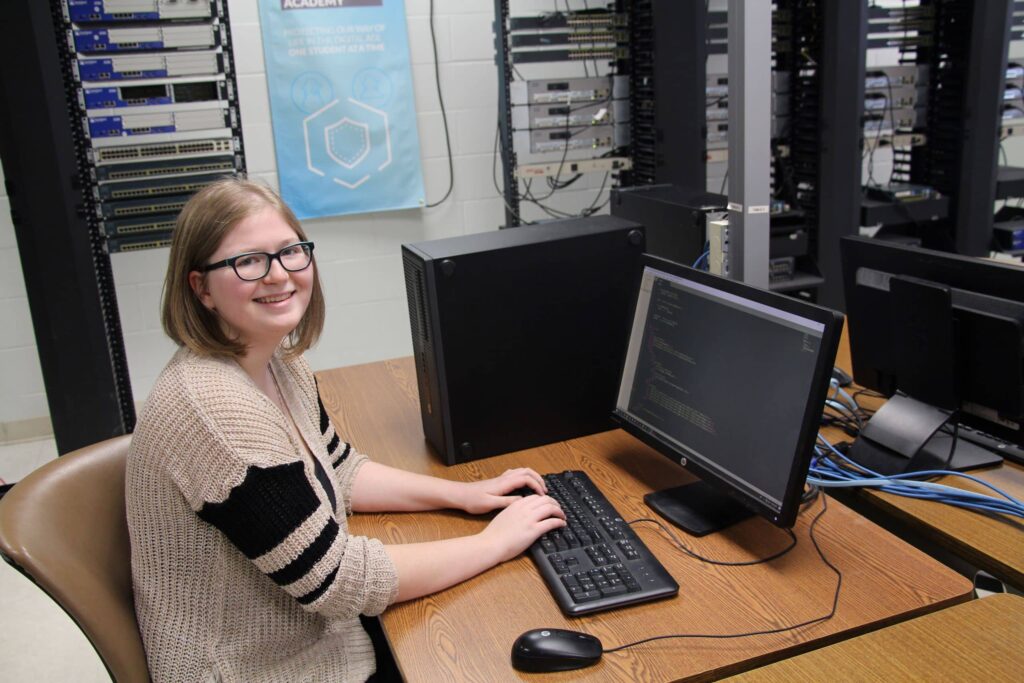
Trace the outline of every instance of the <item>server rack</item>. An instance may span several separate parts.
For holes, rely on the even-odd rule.
[[[223,0],[53,0],[48,3],[12,0],[0,15],[4,38],[0,52],[0,72],[5,104],[0,110],[0,150],[50,413],[59,453],[134,430],[135,414],[109,253],[166,245],[177,210],[197,188],[226,173],[245,173],[226,5]]]
[[[167,246],[177,213],[194,192],[221,176],[245,174],[245,167],[227,0],[54,0],[60,11],[58,27],[63,79],[68,95],[68,106],[79,123],[76,127],[76,150],[82,170],[85,199],[108,253]]]
[[[1024,60],[1019,58],[1013,59],[1009,53],[1010,46],[1020,46],[1024,36],[1024,2],[1019,1],[1013,2],[1013,14],[1003,95],[999,141],[999,164],[997,171],[996,200],[1004,203],[994,216],[993,234],[994,248],[1003,253],[1018,257],[1024,256],[1024,208],[1020,207],[1024,199],[1024,168],[1009,165],[1004,143],[1008,139],[1024,134]]]
[[[58,15],[52,14],[50,4],[26,0],[11,0],[0,15],[0,22],[5,38],[0,44],[0,76],[5,104],[0,110],[0,147],[8,195],[52,424],[59,453],[63,453],[132,430],[135,418],[109,260],[85,200],[75,138],[76,121],[67,105],[57,38]]]
[[[789,76],[790,127],[785,138],[789,142],[788,158],[777,158],[777,169],[791,167],[793,178],[790,183],[807,228],[808,244],[805,272],[810,286],[802,285],[799,279],[786,289],[799,292],[825,305],[840,306],[842,299],[842,282],[838,248],[840,237],[858,232],[857,208],[860,200],[860,140],[848,133],[860,126],[860,103],[864,96],[865,3],[838,3],[815,0],[795,0],[786,4],[792,24],[783,63]]]
[[[1013,3],[1009,0],[995,0],[991,2],[970,2],[966,0],[931,0],[921,4],[934,12],[934,41],[918,48],[918,60],[929,68],[929,107],[924,131],[928,143],[914,148],[910,164],[910,182],[931,186],[950,198],[949,217],[921,235],[925,245],[977,256],[988,255],[993,243],[993,206],[996,196],[998,152],[1008,45],[1012,25]]]
[[[628,12],[630,31],[630,60],[624,66],[630,77],[631,139],[632,170],[621,173],[621,186],[670,184],[689,192],[706,189],[705,145],[706,119],[704,110],[691,105],[704,99],[706,88],[704,73],[710,43],[706,28],[708,13],[704,2],[674,2],[670,0],[631,0],[619,3],[620,11]]]
[[[521,215],[521,204],[530,203],[552,218],[589,215],[601,209],[610,199],[569,212],[545,206],[534,193],[533,183],[547,180],[549,190],[542,200],[589,174],[605,174],[598,196],[620,185],[635,162],[631,152],[632,116],[629,67],[632,55],[632,0],[568,4],[543,14],[517,14],[511,0],[495,0],[495,57],[498,70],[498,121],[495,144],[501,159],[502,194],[505,205],[505,228],[528,222]],[[522,75],[538,64],[549,66],[543,78],[530,78]]]
[[[821,196],[834,197],[841,187],[850,197],[857,172],[857,153],[848,147],[832,147],[822,155],[822,130],[826,125],[826,116],[835,119],[827,123],[842,126],[848,111],[831,100],[835,93],[826,91],[821,84],[827,70],[847,68],[845,64],[830,63],[822,48],[825,39],[826,17],[831,22],[848,20],[831,16],[847,9],[810,1],[782,0],[775,3],[772,14],[772,60],[770,100],[756,106],[770,107],[770,239],[768,247],[769,287],[773,290],[813,300],[829,301],[833,299],[833,279],[838,277],[838,256],[833,259],[828,247],[835,235],[855,230],[855,222],[842,216],[837,220],[831,203],[821,201]],[[704,142],[708,164],[724,164],[729,160],[728,145],[727,97],[729,74],[709,65],[705,96],[706,138]],[[709,55],[728,54],[727,11],[714,10],[708,13],[706,27]],[[716,176],[709,172],[709,190],[725,192],[728,175],[724,175],[719,189]],[[858,39],[844,27],[842,42]],[[837,196],[837,205],[850,204],[852,199]]]

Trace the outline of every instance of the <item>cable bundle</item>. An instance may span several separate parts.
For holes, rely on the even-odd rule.
[[[929,500],[979,512],[1009,515],[1024,518],[1024,503],[997,487],[969,474],[946,470],[929,470],[886,476],[873,471],[854,462],[841,453],[820,433],[817,438],[821,445],[815,445],[815,456],[812,460],[807,479],[809,485],[825,488],[847,488],[870,487],[899,496]],[[925,479],[940,476],[955,476],[970,480],[998,494],[997,496],[969,491],[931,481]]]

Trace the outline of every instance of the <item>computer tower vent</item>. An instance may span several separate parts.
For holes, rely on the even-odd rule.
[[[405,280],[411,325],[414,343],[418,340],[423,343],[416,345],[418,349],[429,343],[431,337],[429,316],[427,316],[424,286],[424,271],[412,258],[404,258]]]

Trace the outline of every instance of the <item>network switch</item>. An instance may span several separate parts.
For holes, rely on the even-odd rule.
[[[586,46],[560,50],[518,50],[511,53],[512,62],[516,64],[571,61],[586,62],[593,60],[623,60],[629,58],[629,49],[624,47],[592,47]]]
[[[100,184],[94,190],[97,199],[101,201],[115,201],[133,199],[142,199],[180,194],[190,194],[221,177],[225,174],[202,174],[156,179],[152,179]]]
[[[104,139],[93,139],[93,149],[88,152],[91,163],[100,165],[147,160],[165,160],[215,156],[236,152],[238,149],[236,140],[231,137],[228,130],[226,136],[217,138],[210,137],[198,139],[164,140],[151,142],[147,144],[122,144],[121,140],[109,140],[118,144],[110,146],[102,146],[101,143],[109,141]]]
[[[548,128],[563,128],[570,126],[600,125],[613,122],[622,123],[629,121],[630,116],[628,100],[575,105],[570,103],[545,105],[517,105],[512,107],[512,127],[517,130]]]
[[[517,167],[515,173],[516,177],[523,179],[541,177],[569,176],[580,173],[603,172],[612,172],[631,169],[633,167],[632,160],[628,157],[604,157],[595,159],[573,160],[568,160],[561,162],[522,164]]]
[[[142,79],[187,76],[211,75],[228,71],[229,62],[228,56],[220,51],[193,51],[147,54],[130,54],[99,58],[84,58],[77,61],[78,79],[85,82]]]
[[[72,32],[74,50],[85,53],[133,51],[186,48],[212,48],[221,44],[221,33],[219,24],[205,23],[201,24],[161,25],[124,28],[107,27],[99,28],[76,28]]]
[[[123,237],[127,236],[171,231],[175,226],[177,214],[171,213],[148,216],[141,218],[105,220],[100,223],[105,235],[111,237]]]
[[[107,252],[112,253],[139,251],[148,249],[169,247],[171,242],[171,234],[170,231],[164,234],[159,233],[152,235],[145,234],[123,237],[107,237]]]
[[[865,110],[878,110],[893,106],[900,108],[921,106],[927,101],[927,90],[923,87],[912,85],[903,85],[894,87],[884,87],[876,89],[867,89],[865,95]]]
[[[580,103],[628,99],[629,95],[628,77],[622,76],[608,77],[541,79],[513,81],[510,85],[510,97],[512,105],[531,105],[565,103]]]
[[[865,76],[865,88],[870,89],[894,87],[905,85],[926,85],[928,81],[928,67],[916,65],[890,66],[869,70]]]
[[[192,194],[183,194],[164,197],[137,199],[115,202],[104,202],[96,206],[98,217],[105,220],[110,219],[121,219],[156,214],[175,214],[181,210]]]
[[[68,16],[71,22],[79,23],[121,21],[143,21],[177,19],[198,19],[212,17],[213,3],[209,0],[66,0]]]
[[[234,155],[226,155],[218,157],[135,163],[128,163],[95,167],[92,174],[95,181],[101,183],[113,183],[153,178],[159,178],[173,176],[184,176],[208,173],[232,174],[241,169],[241,158]]]
[[[565,32],[551,32],[516,34],[511,36],[510,44],[513,48],[532,47],[543,47],[578,44],[595,45],[613,44],[627,41],[629,37],[628,31],[613,31],[605,28]]]
[[[230,127],[230,118],[227,106],[218,106],[200,109],[179,111],[159,111],[125,112],[117,115],[87,116],[88,133],[93,138],[122,137],[201,130],[220,129]]]
[[[596,126],[584,126],[559,129],[550,129],[514,131],[513,138],[516,149],[527,150],[532,153],[559,152],[569,149],[582,149],[605,148],[628,143],[628,139],[622,142],[616,142],[616,134],[619,133],[619,138],[628,131],[628,127],[622,126],[622,131],[616,131],[616,127],[609,125],[598,125]]]
[[[914,128],[918,123],[918,111],[914,108],[904,108],[900,109],[887,109],[866,114],[863,127],[866,134],[874,134],[878,132],[887,133],[892,133],[894,128]]]
[[[868,196],[881,201],[900,202],[915,201],[933,198],[938,194],[933,188],[923,185],[907,183],[890,183],[880,186],[868,186],[867,191]]]
[[[603,11],[588,11],[586,12],[548,13],[536,16],[510,17],[509,24],[511,31],[527,30],[534,31],[540,29],[558,29],[570,27],[586,28],[592,30],[599,28],[624,28],[629,26],[628,14],[620,14]]]
[[[229,92],[229,85],[223,76],[204,80],[144,82],[112,86],[84,88],[82,92],[82,103],[87,110],[178,104],[200,102],[213,102],[230,99]]]

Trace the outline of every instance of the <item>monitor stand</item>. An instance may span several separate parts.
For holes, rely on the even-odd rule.
[[[722,494],[712,487],[700,480],[692,483],[647,494],[644,499],[648,505],[666,519],[694,536],[702,536],[725,528],[752,516],[753,512],[730,497]]]
[[[952,412],[919,401],[903,394],[897,393],[875,413],[864,427],[849,451],[850,459],[866,468],[886,476],[924,470],[946,469],[960,471],[998,465],[1003,461],[999,455],[964,440],[958,440],[952,458],[948,463],[952,435],[940,430],[951,420]]]

